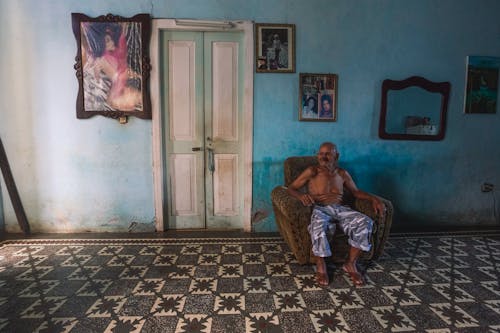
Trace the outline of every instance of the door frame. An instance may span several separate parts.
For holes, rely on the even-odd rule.
[[[252,149],[253,137],[253,102],[254,54],[254,26],[252,21],[208,21],[165,19],[152,19],[152,36],[150,48],[151,61],[152,67],[150,81],[152,108],[152,140],[155,223],[156,231],[165,231],[166,206],[165,201],[166,196],[164,155],[163,148],[163,137],[164,133],[163,122],[163,115],[161,111],[160,75],[159,71],[160,63],[160,34],[162,30],[195,31],[215,31],[219,32],[232,31],[242,31],[244,35],[243,40],[243,48],[246,52],[244,58],[243,107],[243,134],[242,152],[243,162],[243,177],[242,181],[243,189],[243,230],[251,233],[252,183],[252,169],[253,153]]]

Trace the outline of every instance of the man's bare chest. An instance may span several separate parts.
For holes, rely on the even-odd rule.
[[[343,185],[344,181],[342,177],[338,173],[318,172],[318,174],[310,181],[309,186],[310,191],[317,193],[332,193],[330,192],[343,193]]]

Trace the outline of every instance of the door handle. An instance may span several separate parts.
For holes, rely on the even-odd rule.
[[[201,147],[194,147],[193,146],[192,151],[201,151],[202,150]]]
[[[208,152],[208,164],[209,162],[208,169],[212,172],[216,171],[215,170],[214,155],[214,150],[211,148],[207,148]]]

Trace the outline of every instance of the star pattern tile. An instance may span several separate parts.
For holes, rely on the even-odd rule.
[[[299,265],[288,247],[279,237],[133,239],[87,240],[19,240],[0,243],[0,332],[226,332],[384,332],[500,332],[500,236],[495,234],[484,235],[439,235],[390,237],[384,252],[377,261],[359,263],[367,284],[357,288],[339,266],[329,265],[330,285],[322,288],[316,284],[314,266]]]

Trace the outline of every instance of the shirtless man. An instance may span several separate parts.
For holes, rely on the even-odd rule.
[[[316,264],[316,279],[318,284],[324,286],[330,284],[324,258],[332,255],[328,239],[328,233],[332,234],[335,230],[335,221],[337,221],[340,227],[349,238],[350,249],[347,262],[341,267],[348,274],[355,285],[362,285],[364,281],[356,266],[356,262],[362,251],[369,251],[371,247],[369,238],[372,230],[373,222],[369,217],[342,204],[344,185],[357,198],[370,200],[376,213],[380,216],[385,215],[385,207],[381,200],[376,197],[358,189],[348,172],[337,166],[339,155],[336,145],[330,142],[326,142],[321,145],[317,155],[319,165],[307,168],[288,188],[288,192],[302,202],[306,206],[314,206],[310,224],[308,230],[311,236],[313,253],[317,257]],[[303,193],[298,190],[307,184],[308,193]]]

